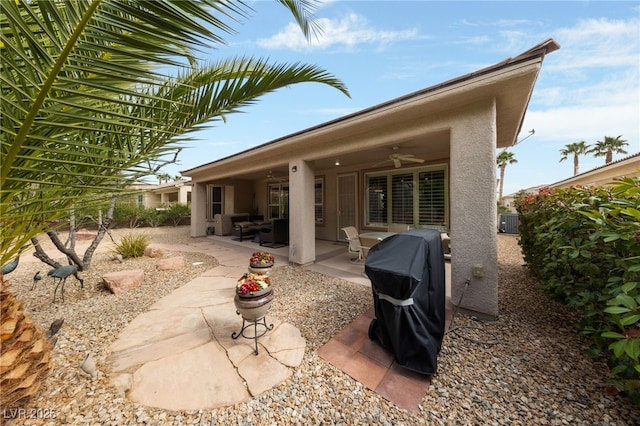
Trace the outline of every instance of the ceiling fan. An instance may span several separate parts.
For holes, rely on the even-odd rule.
[[[267,181],[272,182],[276,181],[277,182],[281,182],[286,180],[286,179],[282,177],[276,176],[272,173],[274,172],[270,170],[267,174],[266,179],[267,177]]]
[[[389,160],[393,162],[395,168],[398,168],[402,166],[402,162],[424,163],[425,159],[416,158],[411,154],[402,154],[398,152],[399,147],[395,146],[393,148],[394,153],[389,156]]]

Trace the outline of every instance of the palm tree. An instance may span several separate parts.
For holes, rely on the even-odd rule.
[[[579,142],[576,142],[565,145],[565,148],[561,149],[560,152],[562,156],[560,162],[565,160],[570,156],[568,155],[573,155],[574,169],[574,176],[578,175],[579,169],[579,155],[582,155],[588,152],[589,147],[584,140]]]
[[[298,64],[269,64],[265,59],[237,58],[199,66],[196,56],[197,49],[225,42],[220,34],[234,31],[227,22],[236,23],[248,15],[249,7],[241,2],[200,1],[72,0],[42,1],[16,0],[0,2],[1,53],[0,64],[1,117],[0,122],[0,228],[0,266],[14,258],[25,244],[43,231],[51,231],[50,226],[78,205],[103,202],[142,177],[154,174],[165,155],[179,153],[187,131],[203,126],[253,103],[259,96],[295,83],[314,82],[326,84],[349,95],[342,82],[317,66]],[[0,328],[10,331],[2,336],[1,355],[14,354],[3,370],[0,406],[23,406],[43,382],[50,368],[50,348],[42,331],[24,312],[23,304],[13,301],[14,296],[0,271],[0,288],[3,310]],[[309,0],[279,0],[291,11],[307,38],[316,28],[311,17],[314,2]],[[18,325],[8,323],[17,318]],[[8,302],[8,315],[3,314]]]
[[[597,141],[593,148],[587,152],[593,153],[594,157],[598,157],[605,156],[605,164],[608,164],[612,162],[612,157],[613,153],[620,154],[627,154],[623,147],[628,145],[627,141],[621,139],[622,135],[615,137],[605,136],[603,141]]]
[[[158,1],[150,2],[98,0],[63,0],[40,2],[19,0],[1,3],[0,25],[2,50],[0,80],[2,110],[0,140],[0,225],[4,232],[0,244],[0,265],[14,258],[20,247],[64,216],[74,204],[102,203],[140,178],[155,173],[164,156],[178,152],[188,139],[186,131],[205,127],[253,103],[260,96],[295,83],[314,82],[329,85],[349,95],[341,81],[317,66],[297,63],[269,63],[266,59],[245,57],[222,60],[209,64],[200,64],[196,56],[203,48],[223,44],[223,34],[233,32],[232,26],[250,14],[250,7],[243,3],[208,0],[181,2]],[[307,38],[318,30],[312,15],[315,2],[304,0],[279,0],[292,13]]]
[[[497,157],[497,165],[500,169],[499,188],[499,205],[503,206],[503,187],[505,171],[507,165],[517,163],[513,153],[509,152],[505,148]]]
[[[167,173],[160,173],[156,175],[159,184],[161,184],[164,182],[168,182],[171,180],[171,176]]]

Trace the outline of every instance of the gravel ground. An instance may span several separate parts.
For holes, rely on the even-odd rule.
[[[36,260],[24,259],[17,270],[7,277],[37,322],[45,328],[57,317],[65,320],[53,352],[53,370],[38,397],[31,401],[23,417],[12,421],[5,406],[1,420],[7,424],[44,425],[119,425],[142,424],[165,425],[277,425],[294,424],[343,425],[529,425],[533,424],[572,425],[640,425],[640,409],[624,398],[608,396],[604,391],[606,366],[592,361],[586,354],[585,347],[569,324],[576,316],[576,312],[548,300],[538,289],[534,280],[527,275],[515,236],[499,235],[499,319],[494,322],[480,322],[468,317],[456,316],[453,325],[458,331],[446,335],[439,358],[439,371],[422,403],[422,414],[412,415],[398,408],[318,357],[316,350],[372,304],[371,291],[365,287],[290,266],[275,267],[272,276],[280,289],[269,314],[298,327],[307,341],[307,349],[302,363],[286,383],[244,403],[222,409],[175,412],[135,405],[109,384],[106,370],[107,349],[124,326],[158,299],[217,264],[216,259],[189,251],[165,253],[169,256],[184,255],[188,268],[175,272],[156,272],[154,259],[144,258],[115,263],[106,249],[111,245],[105,240],[89,272],[84,273],[85,289],[80,290],[72,277],[67,283],[65,304],[51,304],[52,287],[47,277],[31,292],[32,277],[37,270],[48,271],[48,267]],[[140,267],[145,270],[145,283],[138,289],[114,296],[99,282],[103,272]],[[146,230],[151,242],[193,244],[185,227]],[[96,359],[99,373],[93,380],[78,367],[88,352]]]

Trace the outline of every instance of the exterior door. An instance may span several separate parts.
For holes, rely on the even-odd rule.
[[[358,227],[357,219],[358,215],[357,208],[358,204],[357,199],[357,174],[353,173],[351,174],[339,175],[337,178],[337,233],[339,241],[347,241],[346,236],[342,230],[343,227],[350,226]]]

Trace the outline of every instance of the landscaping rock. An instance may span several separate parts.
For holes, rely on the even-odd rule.
[[[164,252],[161,248],[149,246],[145,249],[144,253],[144,257],[145,256],[153,258],[161,258],[164,256]]]
[[[107,288],[115,294],[119,294],[128,290],[139,287],[144,280],[144,271],[141,269],[136,269],[134,270],[128,270],[115,272],[104,274],[102,278]]]
[[[157,264],[157,270],[176,270],[181,269],[185,267],[185,262],[184,257],[180,256],[164,259],[159,260]]]

